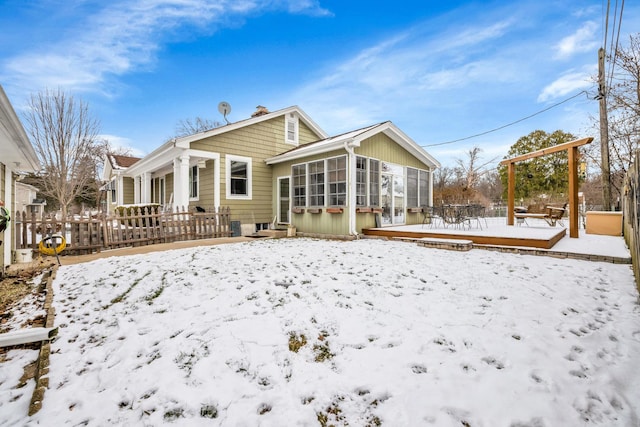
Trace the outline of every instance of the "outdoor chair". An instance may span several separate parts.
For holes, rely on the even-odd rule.
[[[444,223],[442,209],[437,207],[429,206],[423,206],[423,224],[422,222],[423,229],[425,224],[429,224],[431,229],[436,223],[440,222],[444,226],[446,226],[445,221]]]
[[[485,206],[478,204],[472,204],[467,207],[467,215],[466,219],[468,220],[470,226],[472,222],[475,222],[482,231],[482,222],[484,222],[486,228],[488,227],[485,215],[486,215],[486,210]]]

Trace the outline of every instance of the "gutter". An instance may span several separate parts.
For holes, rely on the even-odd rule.
[[[21,330],[0,334],[0,348],[4,347],[36,342],[51,340],[57,333],[57,327],[53,328],[44,328],[34,328]]]
[[[360,144],[352,139],[344,140],[344,147],[348,154],[349,171],[348,180],[348,192],[349,196],[348,207],[349,234],[355,236],[357,240],[360,236],[356,230],[356,193],[355,189],[356,175],[356,158],[354,148]]]

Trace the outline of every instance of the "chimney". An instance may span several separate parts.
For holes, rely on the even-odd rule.
[[[256,111],[253,113],[252,113],[251,117],[256,117],[261,116],[267,114],[269,114],[269,110],[265,107],[261,105],[259,105],[256,107]]]

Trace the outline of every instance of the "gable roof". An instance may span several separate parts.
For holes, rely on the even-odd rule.
[[[325,138],[329,135],[321,128],[301,109],[297,106],[292,106],[287,108],[264,114],[228,124],[209,130],[186,136],[171,139],[166,142],[136,163],[131,168],[127,173],[134,174],[147,168],[151,165],[160,164],[174,157],[176,149],[189,149],[191,143],[197,141],[213,136],[218,135],[278,117],[291,113],[296,113],[301,121],[310,128],[313,132],[322,137]]]
[[[213,129],[174,139],[176,147],[187,148],[189,143],[244,127],[265,121],[294,112],[298,114],[300,120],[318,135],[325,138],[329,135],[321,128],[302,110],[297,106],[292,106],[287,108],[249,118],[218,127]]]
[[[0,161],[6,165],[12,170],[17,170],[35,172],[41,169],[40,162],[34,149],[22,125],[1,85],[0,87],[0,146],[2,150],[2,157]]]
[[[109,153],[107,156],[113,170],[118,170],[125,169],[131,166],[140,160],[140,158],[131,156],[119,155]]]
[[[440,167],[440,163],[390,121],[387,121],[370,126],[299,146],[279,155],[273,157],[266,160],[266,164],[276,164],[309,156],[328,152],[343,148],[347,145],[358,147],[362,141],[379,133],[383,133],[426,165],[432,167]]]

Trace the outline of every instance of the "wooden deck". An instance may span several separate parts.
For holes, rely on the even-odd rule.
[[[531,247],[531,248],[550,249],[568,233],[565,227],[548,227],[506,226],[491,226],[481,229],[477,228],[465,229],[445,228],[431,228],[427,225],[408,225],[399,226],[363,229],[363,234],[371,236],[381,236],[389,238],[428,238],[469,240],[478,245]]]

